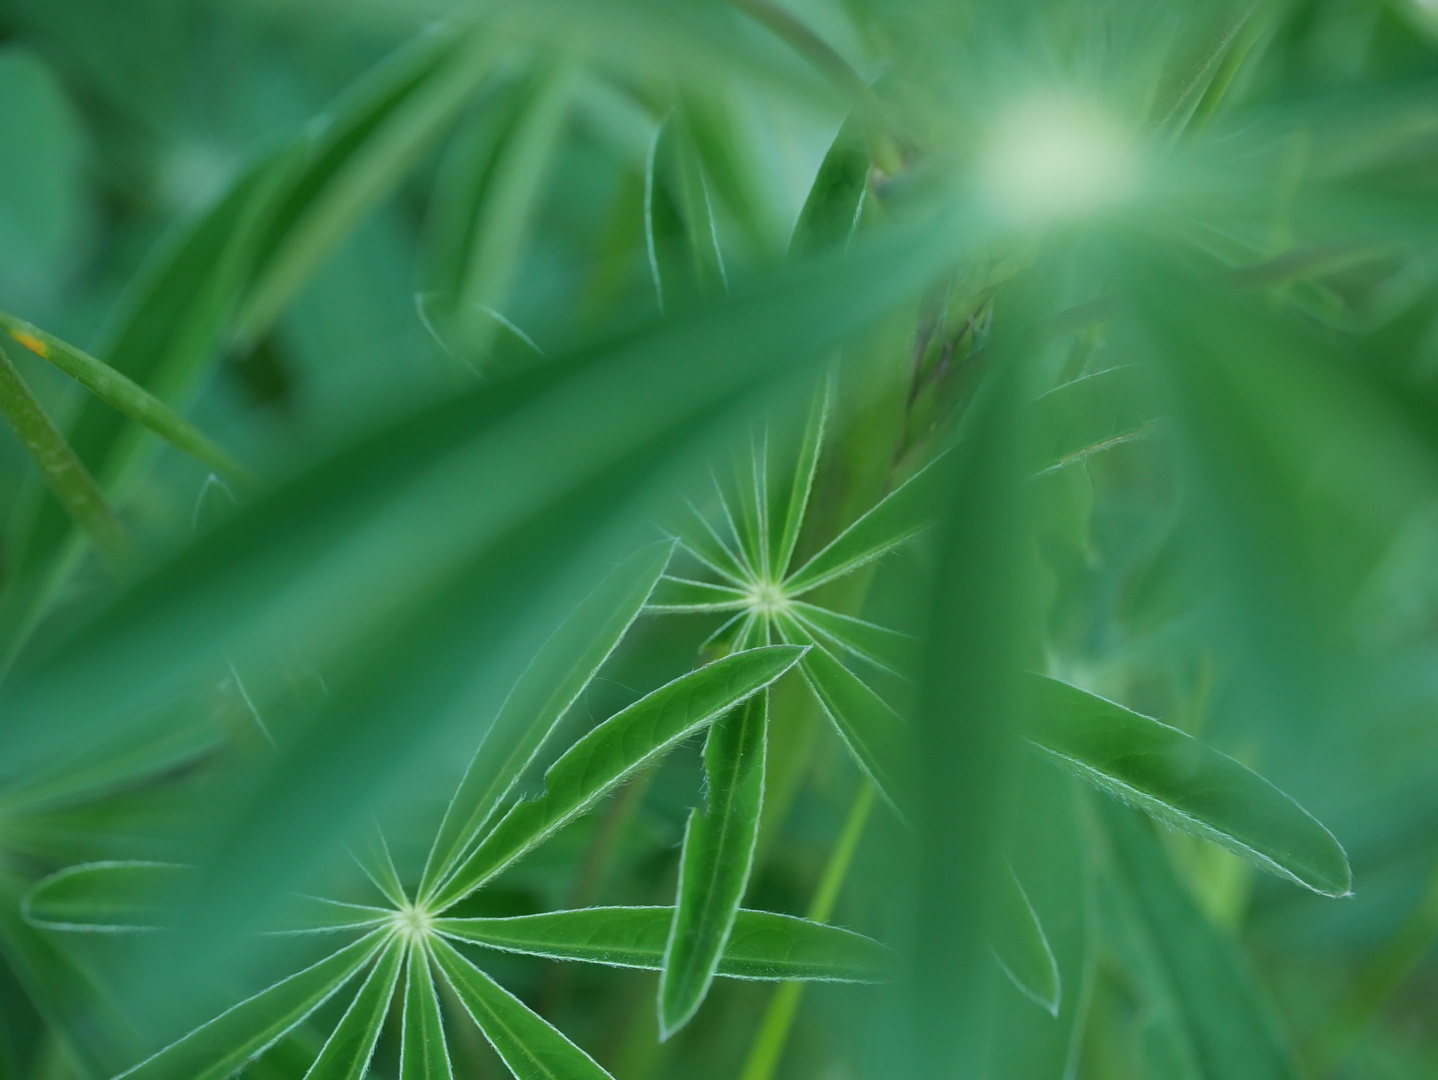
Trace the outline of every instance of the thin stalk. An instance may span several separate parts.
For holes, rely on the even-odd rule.
[[[792,14],[767,0],[730,0],[733,6],[744,12],[787,43],[850,100],[863,117],[874,161],[886,175],[894,176],[902,169],[902,159],[897,146],[883,119],[883,106],[866,80],[830,45]]]
[[[831,918],[874,803],[875,787],[866,779],[862,779],[839,837],[832,851],[806,917],[816,922],[826,922]],[[795,1016],[807,983],[794,981],[782,984],[772,997],[742,1073],[741,1080],[771,1080],[786,1046]]]
[[[254,475],[229,454],[159,399],[109,365],[24,320],[0,310],[0,326],[11,338],[75,379],[116,410],[146,427],[182,451],[235,480],[248,484],[256,483]]]
[[[1353,981],[1339,1006],[1316,1040],[1312,1055],[1314,1076],[1329,1077],[1341,1066],[1356,1041],[1383,1006],[1423,959],[1438,938],[1438,865],[1434,866],[1422,898],[1395,933],[1368,962]]]
[[[113,570],[125,563],[130,553],[130,543],[124,528],[95,481],[23,380],[4,345],[0,343],[0,414],[14,431],[40,471],[45,482],[69,515],[88,537]]]

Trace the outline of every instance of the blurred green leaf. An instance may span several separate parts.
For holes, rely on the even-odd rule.
[[[49,929],[102,932],[128,932],[159,929],[167,913],[166,904],[193,869],[175,864],[130,861],[93,863],[67,868],[40,881],[26,893],[20,908],[28,923]]]
[[[1019,989],[1052,1015],[1057,1018],[1062,998],[1061,980],[1056,959],[1036,913],[1016,876],[1010,871],[1005,875],[1001,873],[991,941],[995,955],[1004,971]]]

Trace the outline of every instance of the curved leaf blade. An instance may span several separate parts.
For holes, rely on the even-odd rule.
[[[772,646],[729,655],[663,686],[594,728],[555,762],[545,774],[546,792],[541,798],[515,804],[437,892],[430,907],[440,911],[463,898],[593,804],[638,769],[774,681],[797,662],[803,650],[792,646]]]
[[[432,942],[432,955],[462,1004],[517,1080],[612,1080],[609,1074],[555,1028],[472,964],[443,939]]]
[[[1054,1017],[1058,1016],[1062,1001],[1062,988],[1057,961],[1040,921],[1021,884],[1010,868],[1000,874],[990,941],[995,958],[1005,973],[1018,989]]]
[[[107,933],[141,932],[159,929],[164,923],[167,901],[172,900],[192,876],[194,868],[179,864],[145,861],[107,861],[77,865],[57,872],[36,883],[21,900],[21,915],[32,925],[54,930]]]
[[[390,940],[339,1023],[305,1076],[305,1080],[361,1080],[367,1071],[397,984],[405,951],[403,942],[397,937]]]
[[[596,907],[512,917],[438,919],[434,924],[435,930],[449,937],[490,948],[556,959],[653,970],[661,969],[673,919],[673,907]],[[722,977],[761,980],[795,980],[869,983],[884,981],[892,972],[892,953],[879,942],[848,930],[788,915],[740,908],[715,973]]]
[[[383,948],[389,936],[388,930],[377,930],[311,966],[235,1006],[119,1076],[135,1080],[222,1080],[258,1055],[311,1014],[339,990]]]
[[[1175,827],[1208,839],[1269,871],[1326,896],[1341,897],[1351,893],[1352,876],[1346,853],[1330,832],[1295,801],[1252,770],[1181,731],[1055,679],[1032,675],[1029,680],[1028,735],[1033,743],[1083,779]]]
[[[556,630],[516,683],[483,738],[451,802],[432,847],[420,884],[420,896],[425,896],[453,869],[564,715],[584,691],[640,613],[673,552],[671,543],[648,545],[617,566]]]
[[[747,885],[754,858],[762,809],[768,721],[768,694],[758,694],[712,724],[704,747],[709,800],[707,810],[692,809],[686,828],[680,862],[677,898],[658,990],[660,1040],[667,1039],[690,1019],[702,1003],[715,974]]]

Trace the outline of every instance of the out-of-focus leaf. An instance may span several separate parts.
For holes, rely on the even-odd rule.
[[[446,1043],[443,1021],[428,952],[422,943],[414,942],[409,946],[402,1025],[399,1078],[403,1080],[451,1080],[453,1073]]]
[[[194,871],[192,867],[164,862],[113,861],[78,865],[60,871],[36,883],[23,898],[21,909],[25,919],[35,925],[54,930],[105,932],[130,932],[156,929],[163,925],[168,909]]]
[[[138,1080],[223,1080],[302,1021],[340,989],[383,948],[389,937],[387,930],[377,930],[306,969],[287,978],[239,1004],[120,1075]]]
[[[462,941],[502,950],[557,959],[657,970],[661,968],[673,920],[673,907],[598,907],[513,917],[437,919],[433,925],[438,932]],[[851,931],[787,915],[739,908],[717,968],[717,975],[737,978],[782,980],[793,979],[876,983],[890,977],[893,957],[888,949],[874,940]]]
[[[758,694],[713,723],[704,747],[708,808],[691,810],[683,841],[676,903],[659,985],[658,1005],[661,1040],[670,1036],[690,1019],[702,1003],[719,964],[747,886],[754,855],[762,806],[767,743],[768,694]]]
[[[420,884],[421,898],[453,869],[569,708],[584,691],[639,614],[670,557],[672,545],[665,543],[646,547],[619,565],[549,639],[513,688],[477,750],[440,826]]]
[[[595,727],[554,763],[545,774],[546,795],[516,804],[437,890],[431,905],[439,911],[470,893],[590,806],[638,769],[770,684],[798,661],[804,650],[791,646],[770,646],[727,656],[667,684]]]
[[[1057,680],[1034,676],[1028,684],[1027,731],[1030,740],[1075,774],[1173,826],[1204,837],[1271,872],[1327,896],[1347,896],[1351,890],[1351,873],[1345,852],[1331,833],[1292,799],[1245,766],[1176,729]]]
[[[1033,471],[1057,467],[1142,435],[1154,421],[1158,409],[1145,382],[1146,373],[1137,366],[1125,364],[1063,383],[1037,398],[1030,407],[1035,435]]]
[[[1062,986],[1056,959],[1037,915],[1016,876],[1009,870],[1000,875],[991,938],[994,954],[1006,974],[1020,990],[1056,1018],[1061,1004]]]
[[[931,464],[887,496],[847,528],[833,541],[809,559],[784,582],[785,591],[791,595],[800,595],[834,579],[849,573],[889,552],[929,524],[937,495],[936,488],[939,471]]]
[[[699,297],[723,291],[725,283],[722,257],[719,248],[708,194],[698,157],[682,113],[671,113],[657,129],[647,162],[645,197],[646,238],[652,276],[661,311],[674,313],[697,301]]]
[[[434,958],[461,1002],[517,1080],[612,1080],[607,1072],[551,1025],[473,965],[446,942],[439,940],[432,945]]]
[[[790,243],[791,255],[805,255],[828,248],[846,246],[856,229],[865,203],[871,160],[867,141],[861,124],[851,117],[844,124],[824,158],[798,218]]]
[[[1116,873],[1109,890],[1122,906],[1107,904],[1103,923],[1120,956],[1139,980],[1143,993],[1157,998],[1155,1023],[1161,1026],[1149,1039],[1153,1048],[1171,1059],[1153,1062],[1171,1076],[1189,1071],[1199,1080],[1292,1080],[1296,1075],[1291,1059],[1233,943],[1208,922],[1175,876],[1150,824],[1134,811],[1104,800],[1096,806]]]
[[[306,1075],[307,1080],[361,1080],[366,1074],[398,981],[405,954],[405,944],[396,936],[391,939],[378,958],[352,1002]]]

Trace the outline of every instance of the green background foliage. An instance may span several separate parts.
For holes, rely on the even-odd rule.
[[[1002,1080],[1418,1080],[1438,1072],[1438,161],[1438,8],[1424,0],[526,0],[305,0],[0,0],[0,1080],[447,1080],[983,1078]]]

